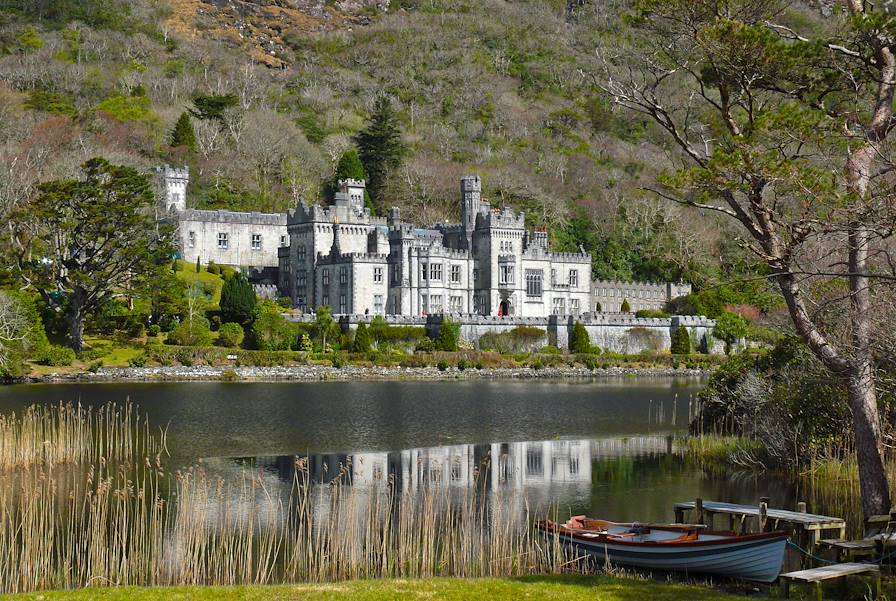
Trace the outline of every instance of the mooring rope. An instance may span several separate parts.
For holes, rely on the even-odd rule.
[[[806,556],[824,564],[831,565],[839,563],[838,561],[827,560],[817,556],[804,549],[795,543],[788,539],[786,544],[796,549]],[[888,558],[896,556],[896,550],[895,550],[881,556],[880,558],[867,562],[873,564],[879,564]]]

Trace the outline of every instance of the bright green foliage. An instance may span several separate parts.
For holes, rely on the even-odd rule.
[[[71,97],[65,94],[46,89],[38,88],[29,92],[28,98],[25,102],[25,106],[30,109],[45,112],[50,114],[67,116],[73,118],[78,117],[78,112]]]
[[[629,313],[631,310],[630,305],[627,299],[623,299],[621,306],[620,311],[624,313]]]
[[[151,109],[151,103],[149,98],[145,96],[129,96],[115,95],[103,101],[96,107],[98,111],[105,113],[117,121],[124,123],[143,123],[150,124],[158,121],[158,117]]]
[[[591,352],[592,348],[589,335],[585,327],[580,321],[576,321],[569,338],[569,348],[571,352],[579,354],[587,354]]]
[[[313,343],[311,337],[306,333],[302,333],[299,339],[298,350],[305,352],[313,352]]]
[[[188,113],[184,111],[177,121],[172,131],[170,143],[171,147],[178,147],[183,146],[195,153],[197,149],[197,143],[194,129]]]
[[[44,42],[38,34],[34,27],[30,27],[16,39],[20,50],[20,51],[26,54],[36,52],[43,48]]]
[[[690,354],[692,350],[690,335],[685,327],[677,327],[673,332],[671,336],[671,345],[670,352],[673,354]]]
[[[217,341],[220,346],[231,347],[239,347],[243,342],[245,333],[243,327],[237,323],[229,322],[221,325],[218,332],[218,339]]]
[[[545,340],[547,334],[545,330],[532,326],[518,326],[509,331],[500,333],[488,332],[479,337],[479,348],[484,351],[495,351],[507,354],[525,352],[531,352],[534,348]]]
[[[357,150],[352,148],[344,152],[341,156],[336,166],[334,178],[337,182],[342,179],[347,179],[366,180],[367,176]]]
[[[222,318],[225,322],[233,322],[243,324],[251,322],[256,312],[257,299],[255,291],[243,273],[237,273],[225,281],[221,293],[220,307]]]
[[[716,319],[716,324],[713,330],[713,336],[725,342],[725,350],[726,354],[730,353],[733,344],[747,335],[749,330],[749,325],[746,319],[736,314],[727,311],[720,314]]]
[[[15,213],[11,221],[25,257],[16,267],[47,300],[62,291],[70,346],[77,351],[82,348],[84,321],[88,313],[101,306],[121,289],[140,289],[156,280],[161,272],[167,271],[168,261],[174,251],[171,225],[156,222],[154,211],[155,195],[146,175],[128,167],[112,165],[103,159],[95,158],[82,165],[82,179],[53,181],[40,185],[38,197]]]
[[[434,342],[435,350],[453,352],[459,351],[460,329],[460,323],[445,319],[441,324],[438,334]]]
[[[33,298],[23,293],[0,290],[0,321],[4,325],[0,334],[0,379],[21,377],[25,372],[24,361],[30,357],[39,359],[45,357],[49,347],[44,327]]]
[[[149,297],[151,323],[156,324],[164,328],[170,327],[176,320],[184,315],[186,311],[186,304],[187,284],[181,279],[177,277],[172,270],[161,274],[146,291]]]
[[[356,329],[352,347],[352,351],[356,353],[365,353],[371,350],[372,342],[369,329],[365,323],[361,322]]]
[[[358,149],[358,154],[368,177],[367,189],[376,207],[382,210],[384,201],[383,194],[388,176],[395,169],[399,167],[408,150],[402,140],[397,116],[388,97],[382,94],[377,100],[374,111],[364,129],[358,133],[355,139]]]
[[[259,350],[268,351],[281,351],[290,350],[296,341],[298,332],[295,324],[287,321],[276,304],[266,301],[259,306],[258,315],[252,325],[252,332],[255,344]]]
[[[196,118],[206,120],[216,120],[223,123],[225,114],[227,110],[238,106],[238,98],[234,95],[231,94],[227,95],[199,95],[192,97],[194,108],[190,109],[190,113]]]
[[[642,309],[635,312],[636,317],[641,318],[668,318],[669,314],[663,311],[658,310],[646,309]]]
[[[322,306],[317,309],[316,318],[314,325],[315,336],[318,341],[322,352],[328,352],[328,346],[339,339],[341,332],[340,328],[333,317],[331,308],[327,306]]]
[[[203,347],[211,345],[213,336],[211,332],[209,321],[205,317],[195,316],[191,319],[187,319],[173,328],[168,334],[166,341],[169,344],[184,346],[198,346]]]
[[[63,346],[51,345],[46,350],[40,360],[42,364],[55,367],[62,366],[70,366],[76,358],[75,352],[71,349]]]

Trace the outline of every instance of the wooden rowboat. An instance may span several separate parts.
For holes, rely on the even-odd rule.
[[[555,537],[566,547],[591,556],[599,561],[621,566],[702,574],[720,575],[762,582],[772,582],[777,578],[783,566],[787,532],[774,532],[740,535],[730,532],[710,531],[701,526],[678,524],[662,525],[613,522],[589,519],[584,516],[575,516],[564,524],[547,521],[537,522],[536,527],[548,536]]]

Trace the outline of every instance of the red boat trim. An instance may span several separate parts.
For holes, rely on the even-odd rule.
[[[779,539],[786,539],[789,535],[784,531],[776,531],[764,533],[756,533],[740,535],[732,535],[728,533],[702,531],[700,533],[727,536],[723,539],[674,542],[657,542],[651,541],[639,542],[622,539],[610,538],[605,535],[591,536],[584,536],[576,531],[552,522],[537,522],[535,527],[550,534],[558,534],[559,536],[594,544],[610,544],[616,546],[671,548],[694,547],[708,547],[735,543]]]

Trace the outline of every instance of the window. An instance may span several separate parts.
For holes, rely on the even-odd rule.
[[[261,234],[251,234],[251,246],[252,250],[260,250],[262,247],[262,239]]]
[[[430,280],[435,281],[442,281],[442,263],[430,263]]]
[[[322,306],[329,306],[329,295],[327,294],[323,294],[322,299]]]
[[[534,447],[527,447],[526,464],[526,476],[543,476],[543,459],[541,449]]]
[[[473,310],[475,314],[483,314],[483,306],[482,299],[480,295],[474,295],[473,300]]]
[[[568,278],[568,282],[570,287],[578,287],[578,270],[573,269],[569,271]]]
[[[217,241],[219,249],[227,249],[229,244],[228,238],[228,234],[224,232],[219,232]]]
[[[340,284],[347,284],[348,276],[348,271],[347,267],[341,267],[339,272]]]
[[[428,314],[429,312],[429,296],[425,294],[424,294],[422,295],[421,296],[421,301],[422,313],[424,314]]]
[[[195,247],[196,243],[196,235],[195,231],[189,231],[188,234],[188,247],[193,248]]]
[[[556,285],[557,272],[556,269],[551,269],[551,285],[554,286]]]
[[[451,283],[460,283],[461,279],[461,265],[451,265]]]
[[[473,273],[474,284],[478,284],[480,279],[480,272],[478,268],[474,268]]]
[[[373,270],[373,279],[374,283],[383,283],[383,267],[375,267]]]
[[[348,310],[347,307],[347,299],[345,294],[341,294],[339,300],[339,314],[346,314]]]
[[[561,298],[554,298],[553,301],[553,315],[565,315],[565,300]]]
[[[578,299],[570,299],[570,310],[571,314],[576,316],[580,314],[580,304]]]
[[[306,257],[306,248],[304,245],[300,245],[297,249],[297,259],[300,261],[304,261]]]
[[[541,298],[543,291],[543,270],[538,270],[526,269],[526,290],[527,296],[535,298]]]
[[[322,272],[322,282],[323,286],[329,286],[330,282],[330,271],[328,268],[324,268]]]
[[[570,456],[569,461],[569,474],[572,476],[578,475],[579,471],[579,457]]]
[[[503,264],[499,266],[500,272],[500,284],[514,284],[514,266],[511,264]]]
[[[428,263],[424,262],[423,262],[419,265],[421,265],[421,280],[424,281],[428,280],[429,272]]]
[[[434,314],[438,314],[443,313],[444,309],[443,302],[443,297],[440,295],[430,295],[429,300],[429,312]]]
[[[392,280],[393,284],[397,284],[400,283],[401,278],[400,273],[400,265],[396,265],[393,267],[392,274]]]
[[[449,311],[452,313],[463,313],[463,298],[460,296],[451,296],[449,300]]]
[[[280,238],[280,246],[287,246],[287,236],[285,235],[281,235]]]
[[[306,287],[307,283],[307,271],[303,269],[298,271],[297,278],[297,285],[301,288]]]
[[[379,294],[374,295],[374,313],[379,314],[384,314],[384,296]]]
[[[460,482],[462,477],[462,466],[460,457],[453,458],[451,466],[450,479],[453,482]]]

